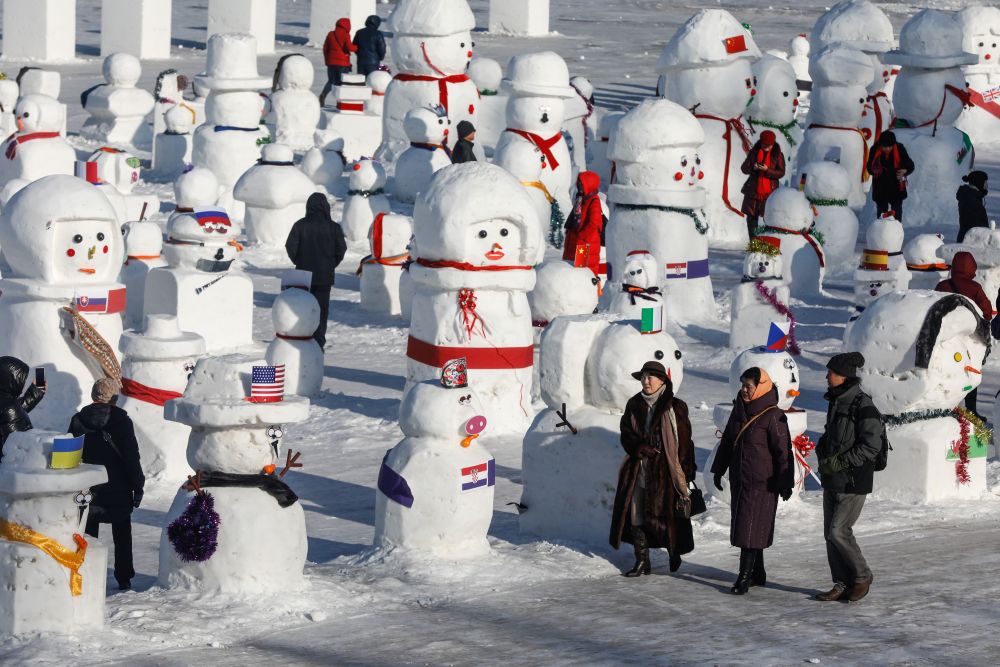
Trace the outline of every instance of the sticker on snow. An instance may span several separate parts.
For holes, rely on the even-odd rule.
[[[495,459],[490,459],[489,461],[477,465],[461,468],[462,486],[462,491],[466,491],[495,485]]]

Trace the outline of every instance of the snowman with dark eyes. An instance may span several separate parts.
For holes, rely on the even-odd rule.
[[[742,282],[734,287],[731,294],[730,349],[741,350],[766,344],[771,321],[789,322],[789,317],[780,310],[787,311],[790,298],[789,289],[783,278],[783,265],[781,253],[782,240],[776,236],[758,236],[748,244],[745,257]]]
[[[643,309],[662,305],[663,299],[660,287],[658,265],[656,258],[646,250],[633,250],[627,255],[620,286],[612,285],[606,293],[610,296],[607,311],[635,319],[640,319]]]
[[[998,96],[1000,92],[1000,7],[980,5],[967,7],[957,12],[956,17],[961,25],[963,34],[963,51],[977,55],[977,61],[962,68],[968,90],[973,98],[973,105],[965,107],[955,123],[956,127],[969,135],[974,145],[995,140],[997,131],[1000,126],[1000,100]]]

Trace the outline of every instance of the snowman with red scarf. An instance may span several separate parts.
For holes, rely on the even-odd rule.
[[[418,197],[414,211],[414,261],[408,269],[414,285],[407,355],[407,385],[438,377],[441,368],[450,358],[466,357],[471,381],[475,384],[489,422],[511,433],[523,433],[531,421],[530,403],[533,359],[533,328],[527,294],[535,285],[534,265],[541,260],[545,247],[542,229],[531,201],[520,182],[499,166],[479,162],[448,166],[436,173],[426,191]]]
[[[5,140],[0,157],[0,187],[8,185],[12,181],[19,180],[19,184],[11,186],[15,188],[48,175],[59,174],[72,175],[76,158],[75,151],[59,133],[64,117],[60,115],[59,103],[47,96],[39,94],[29,94],[23,96],[18,102],[14,112],[17,131]]]
[[[403,120],[411,109],[442,106],[454,126],[464,119],[476,126],[479,94],[475,84],[465,72],[473,56],[473,43],[470,31],[475,27],[475,19],[466,0],[400,0],[388,21],[394,31],[392,57],[397,72],[385,93],[382,116],[383,140],[375,156],[383,162],[394,163],[409,145]],[[485,156],[477,146],[477,159],[484,160]]]

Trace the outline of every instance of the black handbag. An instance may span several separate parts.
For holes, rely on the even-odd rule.
[[[687,519],[707,511],[707,507],[704,498],[703,493],[693,481],[690,484],[689,494],[687,499],[678,499],[675,509],[675,517],[680,518]]]

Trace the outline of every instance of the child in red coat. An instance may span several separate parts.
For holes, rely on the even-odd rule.
[[[607,221],[604,215],[599,195],[600,177],[595,171],[584,171],[579,173],[577,181],[577,192],[573,210],[566,222],[566,232],[563,259],[591,269],[595,276],[600,272],[600,252],[603,244],[604,228]],[[581,261],[576,260],[579,252]]]

